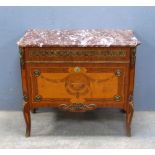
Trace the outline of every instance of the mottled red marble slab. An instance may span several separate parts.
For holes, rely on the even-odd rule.
[[[25,47],[29,46],[34,47],[55,46],[70,47],[100,47],[119,46],[127,46],[134,47],[140,44],[138,40],[134,35],[132,30],[110,29],[112,30],[104,29],[87,29],[71,30],[65,29],[67,30],[51,30],[33,29],[29,29],[25,34],[17,43],[20,47]]]

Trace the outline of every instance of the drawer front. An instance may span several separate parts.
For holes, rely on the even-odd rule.
[[[33,62],[39,63],[41,62],[52,63],[56,61],[58,61],[58,63],[62,61],[62,62],[69,61],[88,61],[88,63],[91,61],[99,62],[100,61],[104,62],[102,61],[110,62],[129,63],[130,59],[130,49],[125,47],[123,48],[118,47],[116,48],[109,48],[111,47],[105,48],[63,48],[56,48],[52,47],[54,48],[27,48],[25,54],[26,54],[25,57],[26,61],[30,62],[34,61]]]
[[[101,106],[101,108],[103,104],[115,104],[119,106],[123,104],[125,100],[125,85],[127,89],[127,75],[128,73],[126,65],[117,65],[89,64],[46,64],[38,65],[32,64],[30,68],[32,96],[32,102],[34,106],[39,105],[51,105],[59,107],[68,108],[65,106],[76,104],[79,108],[83,105],[89,105],[93,107],[86,107],[89,108],[96,108]]]

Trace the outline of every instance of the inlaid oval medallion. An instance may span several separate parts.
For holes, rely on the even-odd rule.
[[[90,81],[86,75],[82,73],[73,73],[71,74],[66,78],[65,83],[65,87],[68,93],[73,95],[77,95],[76,96],[78,99],[80,95],[88,93],[90,85]]]

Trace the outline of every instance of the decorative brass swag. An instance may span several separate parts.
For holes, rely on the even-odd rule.
[[[77,103],[74,103],[70,104],[61,104],[59,105],[59,109],[66,111],[75,112],[83,112],[96,109],[96,105],[94,104],[89,104]]]

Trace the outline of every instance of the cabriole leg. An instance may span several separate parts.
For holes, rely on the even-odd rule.
[[[133,114],[134,109],[133,106],[132,102],[129,102],[126,114],[126,124],[127,136],[129,136],[130,138],[131,134],[131,125]]]
[[[30,137],[31,131],[31,121],[30,112],[30,108],[28,102],[24,102],[23,108],[23,112],[25,120],[26,126],[26,132],[25,136],[28,137]]]

